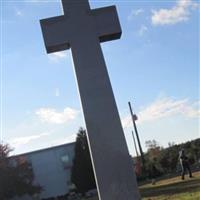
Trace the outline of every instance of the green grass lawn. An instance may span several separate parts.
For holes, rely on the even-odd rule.
[[[168,179],[161,180],[155,183],[157,184],[154,185],[148,184],[140,186],[140,192],[142,196],[142,200],[200,200],[200,172],[193,173],[194,177],[195,178],[190,179],[186,176],[184,181],[181,180],[180,177],[181,176]],[[90,198],[92,199],[87,199],[90,200],[98,200],[98,198]]]
[[[140,191],[142,196],[142,200],[200,200],[200,172],[198,172],[193,174],[195,178],[190,179],[186,176],[184,181],[180,179],[180,176],[174,178],[166,179],[156,182],[156,185],[147,184],[140,187]]]

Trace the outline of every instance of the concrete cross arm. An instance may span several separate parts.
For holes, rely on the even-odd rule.
[[[69,38],[68,36],[69,32],[64,28],[62,28],[66,26],[67,17],[63,15],[63,16],[54,17],[46,19],[40,20],[43,36],[47,53],[51,53],[68,49],[70,48]]]
[[[118,16],[117,11],[115,6],[109,6],[111,7],[106,7],[102,8],[94,9],[91,11],[93,16],[94,16],[94,25],[95,23],[97,33],[100,39],[100,42],[111,41],[109,40],[119,39],[121,36],[122,32]]]
[[[117,11],[115,6],[106,7],[92,10],[85,5],[85,7],[81,5],[73,3],[69,4],[69,2],[77,2],[73,1],[63,0],[64,15],[56,17],[40,20],[42,30],[46,48],[48,54],[49,53],[65,50],[70,48],[72,39],[80,38],[80,35],[85,36],[83,35],[91,34],[91,30],[94,30],[93,33],[97,37],[99,38],[100,42],[108,41],[120,38],[122,33]],[[66,6],[71,6],[72,9],[71,12],[67,10]],[[86,31],[86,25],[89,28]]]

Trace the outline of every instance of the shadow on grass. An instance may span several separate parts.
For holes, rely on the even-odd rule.
[[[176,183],[168,184],[169,185],[154,186],[147,188],[141,188],[140,190],[142,197],[147,197],[151,196],[152,197],[162,195],[171,195],[186,192],[192,192],[198,190],[196,189],[200,189],[200,180],[198,179],[192,179],[194,180],[180,182]]]

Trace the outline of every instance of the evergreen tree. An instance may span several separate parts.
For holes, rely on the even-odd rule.
[[[71,178],[72,183],[74,183],[77,189],[77,192],[82,193],[83,195],[88,191],[92,189],[96,188],[95,180],[92,165],[87,139],[86,135],[86,131],[82,128],[80,128],[77,135],[75,147],[75,157],[73,161],[73,164]]]

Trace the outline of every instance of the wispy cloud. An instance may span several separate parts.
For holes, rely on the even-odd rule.
[[[17,9],[15,9],[15,15],[19,17],[23,16],[23,12],[21,10]]]
[[[10,145],[16,148],[20,147],[19,146],[27,144],[33,141],[34,140],[41,139],[39,138],[44,137],[50,135],[50,133],[40,133],[42,134],[33,135],[29,136],[19,137],[12,139],[9,141],[9,144],[12,144]]]
[[[148,121],[153,121],[168,117],[179,115],[181,115],[188,118],[193,118],[198,117],[200,116],[199,103],[200,102],[195,102],[191,103],[188,99],[176,100],[172,98],[168,97],[163,97],[165,98],[161,98],[157,99],[146,107],[140,110],[138,114],[138,123],[142,123]],[[122,119],[122,123],[123,127],[130,127],[132,126],[131,121],[132,123],[130,116],[127,116]]]
[[[58,88],[56,88],[55,92],[55,96],[58,97],[60,96],[60,89]]]
[[[51,0],[23,0],[27,3],[44,3],[51,2]],[[57,0],[58,2],[60,1],[58,0]],[[56,0],[53,1],[55,2]]]
[[[178,0],[175,6],[170,9],[166,9],[154,10],[151,12],[153,13],[151,19],[153,25],[168,25],[175,24],[181,22],[187,21],[189,19],[191,11],[192,10],[196,9],[198,6],[199,5],[195,2],[191,0]]]
[[[136,9],[132,10],[128,16],[128,20],[130,21],[131,20],[135,17],[143,13],[145,11],[142,9],[137,9],[135,10]]]
[[[68,136],[59,138],[55,140],[52,142],[51,143],[52,146],[55,146],[64,144],[71,143],[76,141],[77,134],[73,134],[75,133],[71,134],[68,134]]]
[[[58,61],[62,60],[67,57],[67,56],[66,52],[62,52],[64,51],[60,52],[57,52],[49,54],[48,55],[49,59],[54,62],[58,62]]]
[[[67,107],[61,112],[60,112],[53,108],[41,108],[39,109],[35,112],[37,116],[38,116],[41,121],[54,124],[61,124],[66,123],[70,121],[75,119],[77,116],[79,112],[80,111]]]
[[[130,116],[130,115],[126,116],[121,119],[121,121],[123,128],[127,128],[132,127],[132,120]]]
[[[148,30],[147,26],[143,25],[141,25],[139,31],[138,29],[138,34],[139,36],[143,36]]]

